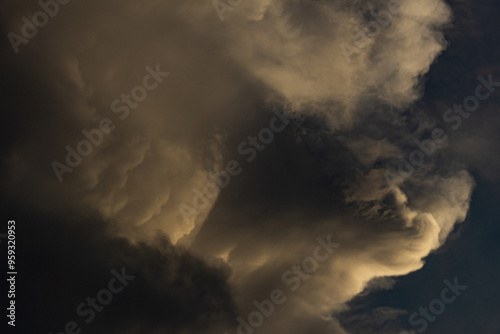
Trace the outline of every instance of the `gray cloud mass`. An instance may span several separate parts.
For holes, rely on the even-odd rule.
[[[449,101],[421,102],[426,88],[424,77],[448,45],[444,32],[454,22],[451,7],[443,0],[400,1],[388,27],[383,27],[348,63],[340,43],[355,45],[356,28],[362,29],[374,19],[369,12],[387,10],[388,1],[341,1],[271,0],[245,1],[225,14],[222,23],[210,1],[69,1],[16,55],[6,37],[2,46],[2,103],[7,113],[2,150],[5,196],[10,202],[27,205],[26,219],[34,221],[39,213],[43,225],[29,224],[44,237],[32,239],[33,250],[46,244],[73,255],[56,254],[47,249],[37,255],[41,277],[64,269],[50,266],[53,257],[66,264],[65,280],[52,282],[46,277],[38,285],[72,294],[49,302],[55,311],[70,308],[105,282],[111,269],[125,266],[139,278],[97,322],[86,329],[90,333],[236,333],[238,316],[245,318],[256,308],[252,301],[268,299],[272,289],[285,290],[287,298],[257,331],[261,333],[398,333],[402,328],[396,319],[407,311],[382,306],[367,313],[341,316],[355,296],[393,287],[395,277],[409,274],[423,267],[424,258],[444,244],[455,225],[465,220],[475,182],[469,169],[497,179],[498,162],[485,166],[496,146],[496,126],[483,115],[467,122],[462,130],[454,132],[444,125],[440,114]],[[389,184],[386,173],[397,171],[400,156],[407,157],[415,148],[415,139],[422,140],[437,126],[445,128],[448,139],[410,175]],[[51,164],[55,161],[66,165],[66,145],[75,148],[85,138],[81,131],[94,129],[107,117],[115,128],[59,183]],[[329,237],[341,246],[292,293],[281,275],[313,253],[319,237]],[[186,220],[179,209],[180,204],[193,205],[194,189],[201,189],[233,159],[242,169],[219,194]],[[142,83],[148,67],[171,73],[121,120],[111,103]],[[249,162],[238,146],[270,124],[275,109],[289,116],[289,124]],[[31,17],[39,8],[36,1],[3,1],[1,6],[2,33],[20,32],[23,16]],[[46,323],[46,311],[36,318],[31,329],[55,330],[73,315],[63,312],[54,322]],[[497,97],[485,102],[485,111],[497,119]],[[72,287],[71,279],[79,280],[79,288]],[[98,272],[99,280],[89,273]]]

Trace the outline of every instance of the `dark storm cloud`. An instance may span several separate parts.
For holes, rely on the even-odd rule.
[[[482,332],[493,333],[498,331],[492,314],[499,311],[489,296],[496,295],[497,287],[495,280],[497,268],[487,263],[497,263],[497,242],[492,240],[498,236],[497,212],[498,192],[498,172],[500,168],[498,157],[498,110],[500,102],[498,92],[494,93],[469,116],[457,130],[453,130],[442,118],[444,112],[455,104],[461,104],[467,96],[474,95],[474,91],[479,83],[477,77],[492,74],[494,81],[500,81],[498,73],[499,27],[496,18],[499,14],[500,6],[492,1],[477,2],[471,1],[450,1],[454,15],[453,23],[445,32],[450,45],[440,57],[427,76],[426,87],[420,110],[435,120],[423,128],[430,129],[436,126],[446,129],[448,137],[446,145],[449,149],[441,151],[440,156],[456,165],[468,166],[469,170],[473,170],[478,183],[476,193],[472,199],[471,213],[465,224],[457,227],[443,248],[427,259],[425,269],[397,280],[402,282],[392,293],[379,294],[374,298],[367,297],[361,302],[366,304],[364,309],[357,312],[367,316],[378,307],[403,308],[411,312],[435,297],[429,291],[440,285],[428,283],[455,272],[476,289],[438,319],[440,320],[428,325],[427,333],[459,333]],[[402,316],[396,323],[412,330],[407,318]],[[348,329],[355,324],[348,316],[342,319]],[[349,316],[357,317],[356,306],[352,304],[354,310]],[[447,164],[441,163],[436,166],[441,169]],[[364,320],[354,326],[363,327]]]
[[[10,210],[2,213],[16,217],[18,239],[24,240],[17,248],[18,269],[22,272],[17,281],[18,329],[24,332],[56,333],[63,332],[66,323],[74,320],[85,333],[154,333],[166,330],[170,331],[205,332],[209,325],[227,329],[234,320],[235,306],[232,300],[230,288],[226,281],[230,274],[230,269],[222,263],[212,263],[207,265],[205,260],[191,255],[185,250],[173,246],[166,236],[159,235],[150,246],[143,243],[133,244],[124,239],[114,237],[109,234],[109,226],[96,215],[89,214],[83,217],[74,212],[64,217],[30,210],[23,204],[22,213],[17,205],[10,203]],[[134,277],[100,312],[94,312],[95,318],[90,318],[88,310],[93,308],[87,305],[77,313],[77,307],[81,303],[87,303],[87,297],[95,298],[100,290],[108,288],[113,270]]]
[[[323,120],[315,117],[299,117],[251,162],[244,166],[244,170],[222,194],[194,241],[192,249],[200,253],[213,252],[224,257],[235,270],[232,281],[236,285],[240,302],[265,299],[273,289],[283,287],[282,273],[313,248],[312,242],[319,236],[331,234],[333,239],[342,245],[337,254],[312,277],[282,310],[297,317],[300,308],[303,312],[296,322],[301,323],[308,321],[308,307],[302,308],[298,305],[315,305],[315,309],[337,300],[347,299],[346,292],[355,289],[358,294],[378,269],[392,274],[420,267],[421,261],[402,260],[405,256],[419,258],[440,244],[439,238],[445,238],[447,231],[464,211],[460,208],[468,199],[471,182],[465,173],[457,173],[453,168],[434,171],[432,179],[428,181],[429,169],[410,178],[403,187],[412,204],[407,207],[403,199],[390,192],[382,168],[393,154],[383,157],[389,150],[384,149],[381,157],[375,148],[390,146],[388,143],[377,145],[376,137],[370,141],[365,137],[361,146],[372,154],[363,154],[360,161],[349,148],[354,140],[346,141],[347,131],[337,135],[330,131]],[[440,233],[425,222],[427,216],[418,217],[420,212],[433,212],[443,225]],[[285,330],[300,333],[301,328],[291,324],[274,325],[272,319],[268,330]],[[379,126],[384,125],[389,132],[390,123],[379,122]],[[241,307],[248,312],[252,311],[252,305]],[[450,191],[461,195],[449,198]],[[321,291],[329,292],[330,302]],[[248,130],[250,134],[258,132],[257,128]],[[239,159],[237,153],[227,159]],[[431,168],[438,158],[428,162]],[[371,136],[370,130],[366,130],[364,135]],[[399,123],[399,132],[405,132]],[[432,188],[434,193],[426,200]],[[323,320],[315,319],[318,326]],[[332,328],[340,329],[331,322]],[[361,129],[368,124],[360,124]],[[415,219],[411,224],[407,219]],[[346,206],[346,193],[349,200]],[[389,324],[393,328],[399,327]]]
[[[422,77],[447,45],[442,30],[449,25],[453,13],[443,1],[403,1],[390,26],[376,35],[349,64],[339,44],[354,42],[353,29],[364,27],[374,18],[366,13],[387,8],[387,1],[277,1],[244,1],[221,23],[210,2],[70,2],[16,55],[7,43],[2,50],[11,64],[2,68],[3,103],[10,111],[3,158],[9,196],[41,206],[57,203],[49,212],[69,211],[61,219],[34,228],[53,232],[55,243],[38,254],[46,274],[58,269],[48,263],[50,258],[59,258],[88,290],[69,302],[70,306],[106,285],[111,268],[125,266],[138,280],[117,298],[124,299],[95,328],[95,332],[112,328],[149,333],[206,327],[207,332],[237,331],[223,325],[254,310],[253,301],[268,298],[271,290],[282,287],[282,273],[313,251],[318,237],[329,237],[342,245],[262,328],[265,333],[348,333],[331,314],[345,309],[347,302],[380,277],[404,275],[423,267],[422,258],[443,244],[455,223],[465,219],[474,182],[461,160],[445,145],[438,146],[422,167],[406,178],[390,184],[385,173],[397,167],[398,159],[415,149],[414,141],[423,139],[439,121],[427,108],[432,103],[415,103],[424,92]],[[50,164],[65,161],[65,146],[75,147],[83,138],[82,130],[96,128],[102,119],[110,118],[116,128],[60,184]],[[233,159],[239,162],[243,170],[220,195],[185,222],[178,205],[192,204],[194,192],[212,181],[208,173],[220,171]],[[144,82],[146,66],[157,66],[171,74],[123,121],[111,107],[111,103]],[[295,116],[251,162],[237,147],[269,126],[274,108]],[[10,1],[3,13],[3,32],[19,31],[19,17],[31,11]],[[102,274],[87,287],[85,283],[96,271]],[[69,291],[68,279],[54,282]],[[86,271],[78,271],[77,262],[87,263]],[[87,220],[93,221],[91,229],[80,225]],[[158,229],[169,239],[157,239]],[[85,218],[94,211],[99,218]],[[476,141],[468,150],[475,153]]]

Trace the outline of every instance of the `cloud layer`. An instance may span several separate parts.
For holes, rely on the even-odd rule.
[[[78,227],[71,216],[86,217],[89,211],[100,215],[94,233],[117,245],[132,267],[144,275],[149,291],[134,293],[152,296],[159,292],[200,305],[201,310],[189,305],[180,309],[201,318],[207,333],[236,332],[235,318],[245,317],[255,309],[253,301],[267,299],[274,288],[289,292],[287,300],[259,330],[263,333],[347,333],[333,314],[346,309],[346,303],[364,290],[373,278],[404,275],[423,267],[423,258],[443,244],[456,223],[464,221],[475,182],[447,145],[436,146],[434,154],[425,157],[425,163],[411,175],[390,185],[385,174],[398,168],[398,156],[406,156],[437,122],[416,104],[425,87],[422,79],[447,44],[442,30],[452,21],[451,9],[442,1],[306,1],[302,0],[246,1],[225,13],[222,23],[211,2],[144,1],[72,2],[60,8],[60,12],[15,54],[8,44],[1,50],[11,65],[3,68],[4,103],[11,111],[14,127],[8,131],[23,139],[10,139],[3,148],[8,196],[33,204],[31,209],[55,214],[65,225]],[[67,144],[74,149],[84,137],[81,131],[94,129],[107,117],[116,128],[59,183],[51,164],[55,161],[65,164]],[[319,237],[330,237],[342,246],[292,293],[282,278],[283,273],[313,253]],[[127,316],[128,333],[155,333],[163,329],[190,332],[201,330],[198,321],[177,323],[173,316],[162,320],[156,309],[146,309],[135,319],[125,311],[107,321],[118,324]],[[237,160],[243,171],[222,191],[186,220],[179,209],[181,203],[195,207],[193,198],[211,182],[210,173],[222,171],[230,160]],[[112,102],[142,84],[148,66],[157,67],[171,74],[122,120],[112,107]],[[249,163],[237,147],[259,133],[275,116],[274,109],[291,116],[288,126]],[[2,5],[2,32],[21,31],[21,17],[39,10],[35,1],[19,4],[9,0]],[[376,33],[358,34],[376,19],[372,13],[391,12],[389,22]],[[104,258],[117,256],[101,240],[85,247],[101,250]],[[342,43],[360,49],[348,62]],[[162,262],[175,263],[175,270],[163,267]]]

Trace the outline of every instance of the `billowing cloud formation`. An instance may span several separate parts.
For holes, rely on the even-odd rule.
[[[224,329],[234,321],[234,306],[227,280],[229,269],[220,262],[207,264],[204,260],[193,256],[183,249],[173,246],[167,238],[159,236],[148,245],[141,243],[133,245],[129,241],[111,236],[107,230],[108,225],[93,214],[72,219],[72,223],[68,224],[55,215],[27,210],[12,210],[8,213],[17,217],[17,233],[26,243],[26,247],[18,248],[16,258],[19,268],[23,268],[23,276],[18,276],[17,287],[16,300],[18,319],[28,314],[33,315],[30,322],[17,321],[16,329],[23,332],[63,333],[67,323],[74,322],[82,332],[95,333],[110,333],[139,332],[156,333],[167,330],[173,332],[188,330],[202,332],[207,327]],[[114,293],[111,298],[102,295],[103,289],[110,289],[108,283],[114,278],[113,269],[127,281],[115,280],[111,285]],[[94,298],[94,309],[88,298]],[[9,202],[12,207],[16,207],[15,203]]]
[[[443,1],[382,1],[364,3],[359,1],[267,1],[245,2],[233,13],[228,14],[228,29],[224,31],[231,43],[226,47],[236,60],[289,100],[296,103],[315,103],[333,101],[340,103],[343,111],[355,109],[360,99],[367,96],[375,96],[394,105],[400,105],[413,101],[418,95],[418,77],[426,72],[438,53],[444,49],[445,43],[443,36],[437,29],[450,21],[450,10]],[[351,61],[347,65],[346,52],[342,48],[343,44],[359,50],[351,55]],[[341,113],[333,115],[337,123],[341,117]],[[364,29],[372,27],[373,32]]]
[[[158,248],[155,237],[158,230],[167,235],[175,247],[182,245],[190,252],[209,260],[220,258],[233,271],[229,279],[240,317],[246,318],[256,308],[252,301],[268,299],[273,289],[285,290],[287,299],[261,327],[262,333],[346,333],[332,313],[345,309],[345,303],[362,291],[373,278],[406,274],[423,266],[422,258],[441,245],[455,224],[465,218],[474,181],[462,167],[452,163],[444,145],[435,148],[436,154],[427,157],[424,165],[406,178],[389,184],[385,175],[434,121],[411,106],[422,93],[422,77],[446,45],[441,29],[451,20],[451,12],[443,1],[385,1],[246,1],[226,14],[222,23],[210,2],[150,0],[140,4],[132,1],[73,2],[60,8],[60,12],[14,55],[8,44],[3,51],[14,65],[3,69],[8,82],[6,103],[15,115],[16,132],[25,136],[8,147],[5,160],[11,195],[42,206],[56,203],[56,209],[67,208],[73,214],[83,215],[89,210],[98,211],[117,235]],[[109,119],[114,127],[70,173],[65,173],[60,183],[54,173],[53,161],[66,164],[66,146],[76,150],[79,142],[86,139],[82,131],[97,128],[103,119]],[[320,238],[328,238],[342,245],[306,279],[300,279],[300,289],[294,290],[283,276],[292,266],[313,255]],[[274,108],[294,116],[283,132],[274,134],[274,139],[252,161],[237,148],[271,122]],[[212,179],[209,174],[223,170],[229,160],[237,160],[243,172],[231,179],[229,186],[202,204],[195,199]],[[36,2],[20,5],[12,1],[3,3],[4,30],[20,32],[20,16],[38,10]],[[144,84],[148,66],[170,73],[140,101],[126,102],[126,96]],[[388,5],[393,9],[389,24],[371,37],[357,33],[375,19],[370,12],[388,11]],[[348,63],[342,43],[353,45],[360,49]],[[178,205],[189,205],[196,213],[185,218]],[[206,332],[218,333],[220,324]]]

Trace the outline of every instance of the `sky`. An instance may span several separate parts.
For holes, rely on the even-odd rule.
[[[4,324],[7,333],[246,334],[258,333],[333,334],[500,333],[498,295],[500,168],[500,93],[500,21],[500,6],[496,1],[394,0],[322,0],[108,1],[48,0],[20,2],[5,0],[0,3],[1,61],[1,216],[2,282]],[[14,254],[16,274],[9,274],[7,255]]]

